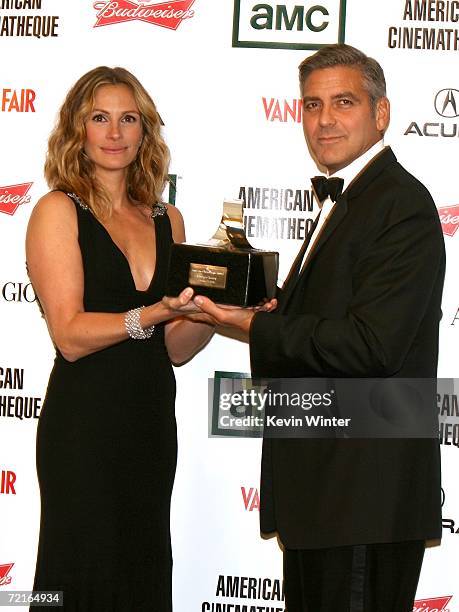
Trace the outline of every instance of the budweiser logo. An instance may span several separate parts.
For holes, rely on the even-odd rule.
[[[24,183],[22,184],[13,185],[2,187],[0,187],[0,212],[13,216],[20,204],[26,204],[30,202],[31,197],[27,194],[33,183]]]
[[[97,11],[97,20],[94,27],[97,27],[130,21],[138,20],[170,29],[176,30],[183,20],[194,16],[194,11],[190,9],[195,0],[173,0],[155,4],[131,0],[103,0],[95,2],[93,6]]]
[[[440,207],[438,211],[444,234],[450,236],[454,236],[459,226],[459,204],[447,207]]]
[[[452,596],[444,596],[442,597],[432,598],[414,601],[414,605],[413,612],[448,612],[448,609],[446,607],[452,598]]]
[[[6,564],[0,565],[0,586],[2,586],[10,584],[12,580],[12,578],[8,575],[14,564],[15,563],[8,563],[10,564]]]

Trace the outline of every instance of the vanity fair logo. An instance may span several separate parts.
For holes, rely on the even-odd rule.
[[[251,512],[255,510],[260,510],[260,501],[258,489],[253,487],[247,488],[241,485],[241,490],[243,502],[245,510]]]
[[[443,234],[449,236],[454,236],[459,226],[459,204],[451,206],[443,207],[439,207],[438,211],[442,227]]]
[[[15,483],[17,478],[16,473],[10,470],[0,470],[0,494],[5,495],[11,494],[16,496]]]
[[[11,583],[12,579],[10,575],[9,577],[8,575],[14,565],[14,563],[7,563],[9,564],[4,564],[0,565],[0,586],[5,586]]]
[[[11,216],[13,215],[21,204],[26,204],[30,202],[31,196],[27,195],[33,183],[22,183],[24,184],[19,184],[0,187],[0,212],[7,214]]]
[[[442,596],[444,597],[439,597],[420,600],[414,602],[413,612],[449,612],[449,609],[446,607],[451,600],[453,596]]]
[[[297,98],[289,99],[270,98],[262,97],[262,101],[264,114],[267,121],[285,123],[289,122],[298,123],[302,123],[302,100]]]
[[[194,11],[190,10],[195,0],[171,0],[170,2],[154,3],[148,2],[144,0],[103,0],[95,2],[93,6],[97,11],[97,20],[94,27],[97,27],[138,20],[163,27],[173,30],[177,29],[184,19],[188,19],[194,17]]]
[[[0,90],[1,100],[1,112],[15,113],[31,112],[35,113],[35,107],[34,103],[36,99],[36,93],[33,89],[26,88],[18,89],[4,88]]]

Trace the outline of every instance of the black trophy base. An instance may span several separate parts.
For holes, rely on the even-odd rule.
[[[278,253],[253,249],[241,249],[182,244],[174,244],[171,246],[166,294],[170,296],[176,296],[185,288],[189,286],[195,290],[195,294],[204,295],[217,303],[233,305],[244,307],[257,305],[266,298],[270,299],[275,297],[278,266]]]

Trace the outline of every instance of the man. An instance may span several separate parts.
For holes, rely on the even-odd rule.
[[[221,323],[249,332],[253,376],[305,378],[436,377],[438,332],[445,263],[443,239],[436,208],[426,188],[400,166],[390,148],[384,147],[383,136],[389,122],[390,108],[386,97],[384,73],[378,63],[349,45],[331,45],[304,60],[299,67],[303,110],[303,128],[308,147],[318,166],[343,181],[343,193],[326,196],[320,216],[296,260],[279,297],[278,310],[255,313],[247,309],[225,310],[199,295],[195,303]],[[283,544],[286,603],[289,612],[346,612],[390,610],[396,612],[412,610],[426,539],[441,538],[439,445],[436,439],[273,439],[264,441],[261,484],[261,531],[277,531]]]

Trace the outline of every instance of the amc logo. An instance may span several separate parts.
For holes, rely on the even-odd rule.
[[[345,42],[346,0],[321,0],[317,1],[281,0],[279,4],[272,0],[267,2],[258,2],[254,0],[234,0],[233,35],[232,47],[273,48],[298,49],[318,49],[328,44]]]

